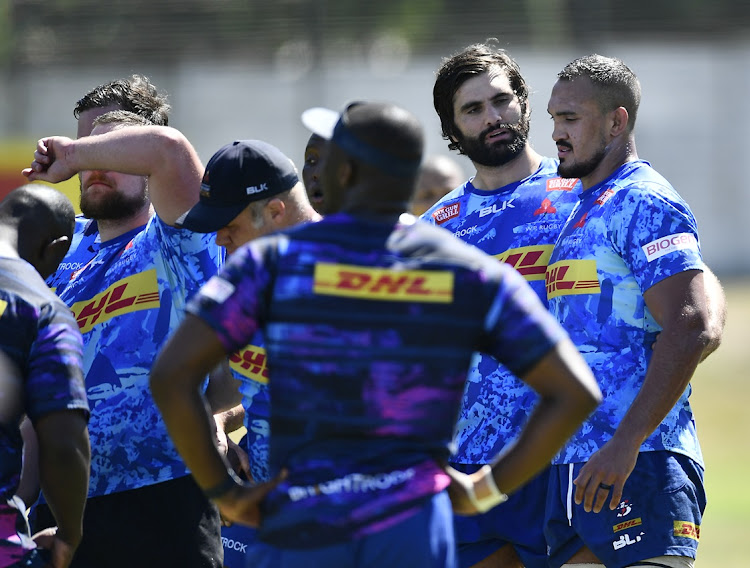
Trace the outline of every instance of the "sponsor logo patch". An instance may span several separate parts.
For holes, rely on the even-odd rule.
[[[489,207],[481,208],[479,211],[479,217],[481,218],[485,216],[493,214],[500,213],[505,210],[515,208],[513,204],[515,197],[509,200],[503,201],[501,205],[494,204]]]
[[[267,358],[265,349],[261,347],[253,345],[249,345],[244,348],[232,354],[229,358],[229,364],[230,368],[245,377],[262,384],[268,384],[268,373]]]
[[[128,277],[113,284],[105,290],[88,300],[76,302],[71,308],[79,326],[81,333],[87,333],[96,325],[107,321],[117,316],[132,312],[157,308],[160,306],[159,292],[155,268]]]
[[[522,275],[529,281],[544,280],[548,262],[551,256],[553,245],[538,245],[536,246],[529,246],[510,249],[498,255],[495,255],[498,259],[511,265]]]
[[[316,263],[315,268],[313,290],[316,294],[385,301],[403,301],[429,303],[449,303],[453,300],[454,274],[448,271],[397,270],[328,263]]]
[[[681,250],[689,249],[698,251],[697,241],[693,233],[679,233],[660,238],[642,246],[642,249],[646,256],[649,263],[667,254]]]
[[[456,217],[460,214],[460,203],[457,202],[453,204],[445,206],[439,209],[432,213],[433,218],[437,224],[441,224],[447,221]]]
[[[693,523],[685,521],[674,521],[674,530],[673,532],[674,536],[688,538],[699,542],[700,534],[700,525],[696,525]]]
[[[615,191],[611,189],[607,189],[607,190],[603,192],[595,202],[595,204],[600,205],[600,206],[605,204],[615,193]]]
[[[548,299],[563,295],[596,294],[601,293],[597,273],[595,260],[564,260],[555,263],[547,268],[545,280]]]
[[[235,291],[235,286],[231,283],[217,275],[213,275],[200,290],[200,294],[220,304],[226,301]]]
[[[641,541],[643,536],[645,533],[641,532],[640,534],[635,536],[635,539],[631,539],[629,534],[624,534],[617,540],[612,542],[614,550],[618,550],[627,546],[635,544]]]
[[[575,186],[578,181],[578,178],[551,178],[546,181],[546,191],[571,191]]]
[[[613,526],[613,532],[617,532],[638,526],[642,524],[642,518],[638,517],[630,520],[619,523]]]
[[[534,217],[543,214],[552,214],[557,212],[557,210],[552,204],[551,199],[545,198],[538,209],[534,211]]]

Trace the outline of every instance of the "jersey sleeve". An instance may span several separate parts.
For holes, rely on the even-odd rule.
[[[83,376],[82,365],[82,339],[75,320],[67,308],[61,302],[59,305],[50,303],[43,307],[39,322],[37,338],[33,343],[29,356],[28,380],[26,381],[27,413],[33,421],[50,412],[61,410],[83,410],[88,417],[89,410]]]
[[[692,269],[703,270],[704,265],[701,254],[696,221],[688,206],[673,192],[666,192],[658,185],[654,187],[638,186],[619,193],[612,210],[613,222],[609,224],[613,229],[611,235],[613,246],[636,279],[642,293],[667,277]]]
[[[233,353],[248,345],[259,328],[263,315],[263,304],[271,278],[259,248],[254,243],[237,250],[220,272],[209,280],[189,303],[187,308],[188,312],[201,318],[216,332],[222,344],[229,353]]]
[[[516,270],[506,265],[502,265],[502,277],[495,296],[486,318],[486,342],[482,350],[497,359],[507,367],[517,376],[521,377],[547,354],[559,341],[568,335],[545,307],[535,292]]]

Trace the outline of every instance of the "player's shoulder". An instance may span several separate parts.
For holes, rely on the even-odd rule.
[[[456,203],[460,201],[468,195],[467,190],[471,182],[467,181],[460,186],[454,189],[443,196],[431,207],[420,216],[420,219],[429,223],[440,223],[451,216],[451,209],[456,207]]]

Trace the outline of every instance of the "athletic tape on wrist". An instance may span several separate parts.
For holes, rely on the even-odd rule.
[[[478,512],[483,513],[500,504],[508,500],[508,496],[499,490],[492,474],[492,469],[490,465],[484,465],[480,470],[484,475],[482,479],[485,480],[486,485],[490,491],[489,495],[481,499],[476,496],[475,490],[473,484],[468,490],[468,498]]]

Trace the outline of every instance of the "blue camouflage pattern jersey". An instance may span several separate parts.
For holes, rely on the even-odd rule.
[[[534,174],[522,180],[491,191],[477,190],[470,181],[449,193],[423,214],[422,219],[447,229],[466,242],[515,267],[525,278],[546,305],[544,276],[553,245],[564,223],[577,202],[580,185],[577,180],[560,178],[557,174],[558,161],[543,157],[539,168]],[[450,458],[453,464],[488,464],[506,444],[518,436],[538,398],[535,392],[495,359],[485,354],[475,354],[468,377],[465,394],[456,431],[456,453]]]
[[[645,304],[643,294],[652,286],[672,275],[689,270],[703,270],[696,221],[688,206],[670,184],[645,161],[635,161],[624,164],[604,182],[585,191],[555,245],[546,278],[550,310],[564,326],[593,371],[604,396],[600,405],[553,461],[558,464],[584,462],[610,439],[641,387],[652,353],[652,347],[661,329]],[[641,446],[641,451],[667,450],[685,454],[702,465],[703,461],[691,408],[688,400],[691,390],[689,385],[675,406],[657,429]]]
[[[259,331],[253,339],[252,343],[229,356],[229,364],[233,375],[239,382],[239,389],[242,396],[242,404],[244,411],[244,425],[247,431],[244,450],[248,453],[252,478],[255,482],[265,481],[270,478],[268,462],[269,458],[270,404],[267,357],[262,335]]]
[[[246,344],[259,327],[264,333],[270,372],[271,410],[271,471],[287,468],[289,476],[269,494],[262,506],[261,539],[281,547],[319,547],[379,532],[413,514],[450,482],[440,465],[448,459],[452,434],[472,353],[478,350],[489,352],[520,374],[533,367],[565,334],[517,272],[453,238],[449,233],[421,222],[401,225],[370,223],[339,213],[321,221],[252,242],[233,254],[221,274],[210,281],[187,307],[212,327],[229,353]]]
[[[222,257],[213,234],[200,234],[170,227],[154,215],[146,225],[102,243],[93,259],[81,270],[75,273],[61,293],[61,299],[71,307],[83,335],[85,381],[92,414],[89,425],[92,453],[89,497],[134,489],[187,475],[187,470],[167,434],[166,428],[149,391],[149,372],[155,356],[166,339],[183,319],[186,301],[216,271]]]
[[[75,220],[75,227],[69,250],[53,275],[47,278],[47,284],[59,295],[70,280],[74,273],[81,269],[94,257],[100,246],[100,241],[97,221],[78,215]]]
[[[17,490],[21,472],[23,443],[19,428],[21,416],[26,413],[34,423],[45,415],[63,410],[79,410],[88,416],[89,412],[82,372],[82,340],[75,321],[67,306],[51,292],[36,270],[24,260],[0,257],[0,345],[5,356],[17,366],[20,377],[3,375],[0,387],[0,459],[0,565],[7,566],[23,554],[23,546],[32,547],[30,543],[18,543],[16,521],[23,516],[15,509],[5,504]]]

